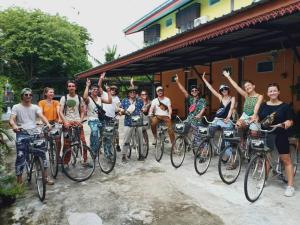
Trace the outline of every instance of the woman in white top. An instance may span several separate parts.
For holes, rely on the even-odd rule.
[[[100,118],[99,120],[99,107],[103,108],[102,107],[102,103],[112,104],[112,99],[109,88],[107,88],[108,97],[107,98],[99,97],[98,96],[99,89],[97,85],[91,85],[91,82],[88,78],[86,82],[86,87],[84,93],[83,98],[87,106],[87,110],[88,124],[89,125],[91,129],[90,140],[90,146],[91,150],[95,153],[99,148],[100,142],[99,143],[100,132],[100,128],[103,124],[104,121]],[[91,89],[91,93],[89,97],[89,89]]]

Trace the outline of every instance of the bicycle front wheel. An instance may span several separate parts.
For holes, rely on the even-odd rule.
[[[115,146],[111,140],[112,139],[107,138],[103,138],[103,146],[99,149],[98,154],[98,163],[101,169],[101,171],[107,174],[109,174],[114,168],[116,161],[116,150]]]
[[[255,202],[260,196],[263,190],[265,182],[266,176],[266,167],[265,158],[264,156],[256,155],[251,160],[246,170],[244,182],[244,192],[246,197],[248,201],[253,202]]]
[[[95,162],[93,154],[92,154],[90,149],[86,145],[82,145],[82,148],[79,144],[73,146],[69,149],[65,151],[62,158],[63,162],[63,171],[65,175],[69,178],[74,181],[80,182],[89,179],[92,175],[95,169]]]
[[[42,201],[45,199],[46,191],[46,179],[45,175],[44,166],[42,158],[38,157],[35,157],[33,161],[33,164],[32,171],[34,174],[36,188],[40,201]]]
[[[212,148],[210,143],[209,140],[205,139],[200,143],[199,147],[194,156],[194,167],[196,171],[199,175],[203,175],[207,170],[210,164],[212,156]]]
[[[55,140],[54,140],[48,144],[50,144],[49,148],[50,147],[48,152],[49,156],[50,167],[51,175],[54,177],[52,178],[56,178],[58,173],[58,162],[57,158],[58,160],[57,153],[57,148]]]
[[[155,158],[157,162],[161,162],[160,161],[162,158],[164,150],[164,138],[160,137],[159,137],[156,142],[155,147]]]
[[[174,147],[176,148],[174,149],[172,149],[171,152],[170,156],[173,167],[178,168],[181,166],[184,160],[186,151],[186,145],[184,137],[179,136],[179,137],[176,138]]]
[[[143,144],[140,154],[141,152],[141,156],[145,159],[147,158],[149,150],[149,140],[148,135],[146,130],[143,130]]]
[[[241,170],[241,155],[240,150],[237,143],[233,145],[229,145],[225,147],[223,151],[219,154],[218,169],[219,175],[223,182],[227,184],[231,184],[235,182],[239,175]]]

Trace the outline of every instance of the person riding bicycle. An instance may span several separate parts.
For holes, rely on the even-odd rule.
[[[109,88],[108,87],[107,94],[108,92],[108,97],[106,98],[102,96],[98,98],[99,90],[98,85],[92,84],[91,85],[91,81],[87,78],[85,90],[83,96],[83,98],[87,106],[87,110],[88,124],[89,125],[91,130],[90,139],[90,147],[93,153],[96,154],[100,146],[100,130],[101,128],[104,124],[105,116],[105,112],[103,109],[103,103],[111,104],[112,100]],[[101,76],[105,76],[102,73]],[[90,96],[89,93],[89,89],[90,91]]]
[[[54,89],[49,87],[45,87],[43,93],[44,99],[39,101],[39,103],[38,104],[41,109],[43,114],[48,120],[50,124],[59,123],[61,123],[61,121],[59,113],[59,102],[53,99],[54,95]],[[57,148],[57,155],[60,156],[61,148],[61,138],[59,137],[55,139],[55,140]]]
[[[116,118],[117,109],[119,108],[121,101],[120,103],[120,99],[118,96],[118,88],[116,85],[113,85],[109,86],[112,98],[112,103],[110,104],[103,103],[103,108],[106,112],[106,119],[107,121],[111,121],[117,119],[117,128],[119,128],[119,122],[118,115]],[[116,150],[121,153],[121,149],[119,143],[119,139],[118,132],[115,134],[117,135],[116,139],[117,147],[116,145]],[[105,77],[105,73],[103,76],[101,76],[98,82],[98,85],[100,89],[102,86],[103,81]],[[108,97],[107,90],[105,91],[103,91],[101,95],[106,98]],[[106,87],[108,87],[107,85]]]
[[[291,159],[289,147],[288,133],[288,129],[293,125],[293,112],[289,105],[289,104],[282,102],[279,98],[280,92],[280,88],[278,84],[274,83],[268,85],[267,93],[269,100],[261,105],[260,109],[258,113],[258,117],[260,121],[264,121],[264,119],[268,117],[272,121],[269,121],[269,125],[278,124],[282,123],[283,127],[282,128],[278,128],[272,133],[267,136],[268,142],[268,147],[273,150],[275,146],[280,156],[280,158],[283,162],[286,174],[288,181],[288,185],[284,193],[285,196],[289,197],[293,196],[295,191],[294,186],[294,178],[293,165]],[[262,126],[264,126],[264,122],[262,122]]]
[[[172,123],[171,119],[172,113],[171,101],[168,97],[164,96],[164,90],[162,86],[158,86],[156,89],[157,98],[153,99],[151,104],[149,112],[149,116],[151,117],[151,128],[155,141],[156,144],[157,140],[157,126],[159,122],[163,122],[167,125],[168,129],[168,133],[171,141],[172,146],[172,150],[174,151],[175,137],[174,131],[172,127]]]
[[[223,70],[223,74],[237,91],[240,95],[242,95],[245,99],[243,110],[243,112],[241,116],[236,123],[238,128],[241,128],[243,132],[244,129],[249,127],[250,131],[255,135],[256,132],[257,134],[257,126],[254,121],[257,121],[259,108],[263,100],[263,96],[255,92],[255,86],[253,82],[249,80],[244,81],[244,90],[240,87],[238,85],[231,77],[229,71]],[[242,134],[241,143],[241,147],[244,148],[244,143],[245,145],[244,139]]]
[[[131,137],[132,139],[132,133],[135,128],[131,126],[131,117],[129,116],[134,116],[141,115],[143,106],[143,101],[139,98],[136,97],[137,89],[137,87],[129,87],[127,91],[127,97],[121,101],[120,108],[120,112],[124,114],[125,114],[124,127],[125,132],[123,145],[122,152],[122,162],[126,163],[127,161],[126,155],[129,148]],[[140,143],[138,143],[142,146],[143,135],[142,132],[142,127],[137,127]],[[143,158],[140,154],[139,159],[139,160],[143,160]]]
[[[184,95],[188,103],[188,115],[186,121],[188,121],[191,125],[191,129],[190,129],[188,134],[189,136],[194,135],[195,139],[195,143],[199,143],[201,141],[200,140],[197,134],[198,130],[198,126],[202,124],[201,120],[205,112],[207,104],[206,100],[203,98],[201,98],[199,89],[195,86],[193,86],[192,85],[190,95],[180,82],[178,77],[176,73],[175,77],[175,81],[177,84],[180,90]]]
[[[213,95],[219,99],[220,103],[219,109],[217,111],[215,115],[215,118],[220,118],[218,119],[214,119],[213,124],[213,125],[218,126],[222,128],[232,128],[232,124],[228,122],[231,119],[235,105],[235,97],[229,95],[230,91],[230,88],[225,84],[221,84],[218,92],[214,89],[210,83],[206,80],[205,75],[205,71],[202,76],[202,78],[204,82],[207,87],[212,93]],[[219,120],[219,119],[223,119],[224,120]]]
[[[50,130],[51,126],[46,117],[42,113],[40,107],[32,103],[32,90],[28,88],[21,89],[21,102],[13,106],[9,122],[13,130],[16,134],[16,157],[15,168],[17,180],[18,184],[23,184],[22,177],[23,172],[28,151],[28,140],[24,139],[30,135],[25,131],[35,129],[36,127],[37,118],[39,118],[47,125]],[[44,162],[44,167],[47,168],[47,162],[45,154],[40,154]],[[55,184],[47,175],[46,169],[45,174],[47,180],[47,184]]]
[[[64,96],[61,97],[60,102],[60,107],[59,111],[63,124],[63,128],[64,132],[68,132],[69,128],[72,126],[80,126],[80,138],[83,144],[86,144],[83,128],[82,124],[80,123],[83,121],[84,117],[84,103],[83,98],[76,94],[76,92],[77,86],[75,81],[71,80],[70,79],[67,83],[68,94]],[[66,150],[71,147],[70,146],[70,140],[66,137],[64,137],[64,150]],[[87,160],[87,153],[85,150],[83,153],[84,162],[82,163],[85,164]],[[65,158],[66,161],[62,163],[67,164],[69,159],[70,159],[70,156]]]

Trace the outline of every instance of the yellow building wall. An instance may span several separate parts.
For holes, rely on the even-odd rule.
[[[249,5],[253,3],[253,0],[235,0],[234,3],[234,10],[237,10],[241,8]]]
[[[220,17],[231,12],[230,1],[231,0],[219,0],[221,1],[210,6],[208,0],[198,0],[194,2],[198,2],[202,5],[201,6],[200,16],[208,16],[208,19],[209,21],[214,19],[215,18]]]
[[[163,40],[169,37],[176,35],[177,30],[176,29],[176,13],[174,12],[169,15],[163,18],[159,21],[157,22],[159,23],[161,28],[160,35],[160,40]],[[168,26],[166,26],[166,22],[168,19],[172,19],[172,25]]]

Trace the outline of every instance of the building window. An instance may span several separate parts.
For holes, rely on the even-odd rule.
[[[173,22],[172,19],[173,18],[170,18],[166,20],[165,25],[167,27],[171,26]]]
[[[200,16],[200,5],[199,3],[195,3],[177,12],[176,17],[176,28],[178,28],[180,32],[183,32],[190,29],[194,28],[194,20]]]
[[[146,46],[148,46],[156,43],[160,41],[160,24],[157,24],[153,25],[145,30],[144,31],[144,42]]]
[[[209,0],[208,3],[209,1],[209,6],[213,5],[221,1],[219,0]]]
[[[264,72],[272,72],[273,70],[273,62],[271,61],[263,61],[265,62],[261,62],[257,63],[257,72],[263,73]]]

